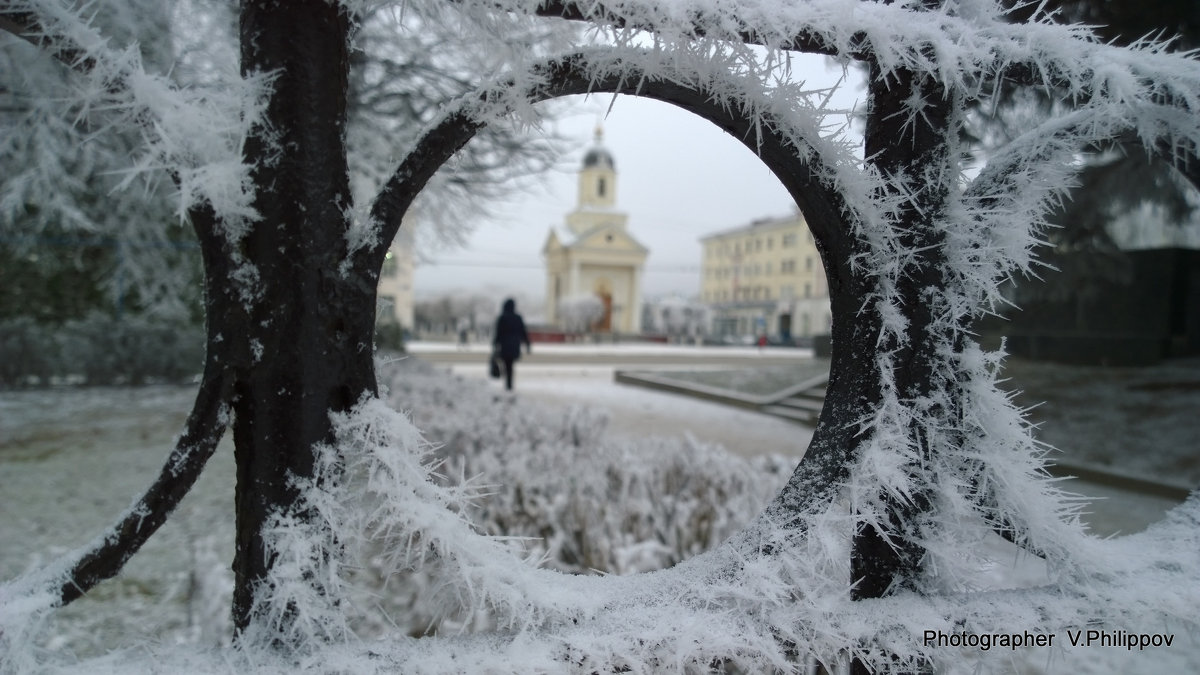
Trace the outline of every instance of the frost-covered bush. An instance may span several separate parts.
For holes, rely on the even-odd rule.
[[[557,308],[558,314],[565,330],[572,332],[586,332],[597,322],[603,318],[605,310],[602,300],[594,294],[581,294],[561,299]]]
[[[712,548],[753,519],[783,483],[795,460],[766,457],[748,460],[687,438],[685,430],[668,430],[662,438],[616,438],[599,412],[585,407],[547,407],[492,394],[477,381],[463,380],[411,358],[381,368],[380,379],[392,386],[391,404],[415,418],[411,445],[396,442],[379,451],[387,462],[420,461],[434,469],[433,482],[471,497],[453,506],[473,531],[503,539],[514,554],[546,568],[583,575],[628,574],[665,568]],[[161,577],[144,569],[100,589],[93,601],[58,614],[34,642],[62,645],[85,655],[104,653],[107,642],[138,632],[151,632],[164,641],[200,646],[228,645],[231,638],[229,604],[233,580],[222,552],[233,544],[234,522],[217,509],[220,499],[199,486],[194,496],[207,506],[190,505],[190,539],[173,564],[160,562]],[[413,547],[399,519],[380,519],[365,541],[342,524],[336,529],[348,550],[341,564],[341,624],[361,637],[485,630],[497,623],[493,612],[463,610],[457,598],[448,598],[439,560],[397,568],[396,553]],[[371,471],[381,466],[368,456],[353,454],[357,460],[346,473],[346,510],[372,514],[382,506],[383,494],[372,482]],[[403,419],[398,411],[373,411]],[[0,594],[0,624],[5,612]],[[347,433],[362,429],[347,425]]]
[[[643,325],[652,331],[673,336],[697,336],[706,333],[711,322],[711,308],[695,300],[691,300],[678,296],[669,296],[655,301],[647,301],[643,308]]]
[[[440,486],[473,495],[457,511],[481,534],[508,539],[518,554],[562,572],[581,574],[629,574],[666,568],[718,545],[757,515],[786,480],[794,462],[779,456],[747,460],[679,433],[649,438],[620,438],[608,432],[606,416],[591,408],[543,409],[522,399],[498,395],[484,387],[409,358],[386,366],[380,379],[389,383],[391,406],[408,412],[427,442],[425,458]],[[422,567],[396,572],[389,552],[408,543],[385,536],[366,543],[364,574],[354,576],[384,613],[361,616],[360,630],[379,632],[390,625],[415,635],[437,629],[444,620],[452,627],[490,628],[495,619],[485,611],[462,615],[437,596],[438,585]]]

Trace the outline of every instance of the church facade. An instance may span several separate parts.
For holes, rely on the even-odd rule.
[[[579,326],[571,326],[572,309],[585,306],[592,310],[583,329],[591,331],[632,334],[641,332],[642,270],[649,251],[627,231],[628,215],[616,209],[617,177],[614,158],[602,145],[602,131],[597,128],[594,146],[586,152],[579,172],[577,206],[566,216],[564,226],[551,228],[542,250],[546,267],[546,321],[561,330],[580,330]]]

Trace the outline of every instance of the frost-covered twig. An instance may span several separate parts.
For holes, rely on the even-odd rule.
[[[85,48],[75,43],[68,35],[50,33],[45,29],[37,13],[26,7],[24,3],[13,3],[0,10],[0,30],[5,30],[49,53],[55,58],[71,68],[86,74],[95,67],[96,63]]]

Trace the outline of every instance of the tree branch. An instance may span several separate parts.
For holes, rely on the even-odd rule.
[[[28,42],[47,52],[56,59],[72,69],[85,74],[90,73],[97,65],[94,59],[86,55],[86,50],[72,42],[64,36],[49,35],[36,15],[33,11],[0,10],[0,30],[4,30],[23,40]]]
[[[574,0],[546,0],[535,10],[538,16],[559,18],[596,24],[656,32],[661,28],[653,24],[630,24],[619,14],[607,8],[602,2],[579,3]],[[801,32],[780,46],[784,50],[833,56],[843,55],[858,59],[865,58],[866,52],[857,48],[845,54],[830,44],[819,34],[812,32]],[[766,45],[766,41],[750,27],[742,27],[737,33],[740,40],[747,44]],[[697,15],[690,28],[692,36],[699,38],[706,36],[707,32],[703,27],[703,15]],[[865,34],[857,34],[852,41],[854,45],[864,45],[867,41]]]

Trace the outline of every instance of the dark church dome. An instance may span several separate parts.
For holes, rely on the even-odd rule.
[[[594,147],[585,154],[583,161],[583,169],[598,167],[606,168],[615,170],[615,162],[612,156],[605,148],[599,147]]]
[[[615,162],[611,154],[602,146],[603,134],[602,128],[598,126],[595,131],[595,145],[590,149],[586,153],[583,160],[583,168],[586,169],[595,167],[606,168],[615,171]]]

